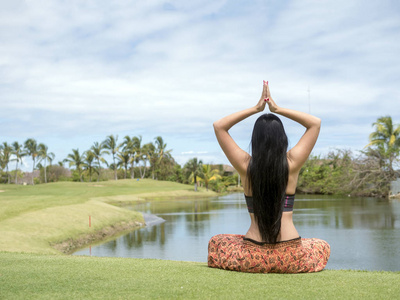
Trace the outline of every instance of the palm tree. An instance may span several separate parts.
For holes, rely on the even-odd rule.
[[[125,169],[124,178],[125,180],[127,176],[127,172],[128,166],[132,158],[131,157],[129,152],[121,152],[117,154],[118,162],[117,166],[121,166]]]
[[[388,160],[387,166],[391,175],[394,175],[393,162],[400,151],[400,125],[394,126],[392,120],[390,116],[379,117],[373,124],[375,131],[371,133],[369,137],[370,143],[365,147],[369,147],[369,152],[374,154],[374,156],[380,156],[381,162]],[[371,146],[377,147],[371,151]]]
[[[161,136],[159,136],[155,138],[156,152],[157,157],[156,164],[160,169],[161,167],[161,163],[163,158],[171,158],[171,154],[172,150],[166,150],[167,144],[165,143],[164,142]],[[160,171],[162,170],[157,170]]]
[[[84,169],[87,170],[89,173],[89,180],[91,183],[92,179],[92,174],[93,170],[97,171],[96,170],[93,166],[93,163],[96,158],[95,153],[90,150],[89,150],[85,152],[84,157],[84,164],[85,162]]]
[[[7,177],[6,183],[8,181],[9,181],[8,169],[8,165],[10,161],[10,157],[11,153],[6,153],[8,152],[7,149],[9,147],[7,143],[5,141],[2,146],[1,144],[0,147],[0,169],[1,171],[5,169],[6,169]],[[6,145],[6,150],[4,150],[4,145]],[[0,179],[2,178],[1,175],[2,175],[0,171]]]
[[[189,174],[189,178],[193,178],[194,182],[194,188],[196,192],[197,190],[197,178],[198,176],[199,178],[202,173],[202,160],[198,161],[197,158],[192,158],[185,164],[184,168],[186,173]]]
[[[50,166],[55,157],[55,154],[51,152],[48,152],[48,147],[44,144],[42,143],[38,145],[39,151],[39,156],[40,162],[43,161],[44,161],[44,171],[45,183],[47,183],[47,174],[46,167],[47,169],[46,163],[48,160],[50,164]]]
[[[118,153],[120,145],[117,144],[118,136],[117,134],[115,138],[113,135],[111,135],[107,137],[107,139],[103,142],[104,144],[104,148],[110,150],[113,158],[113,164],[116,165],[115,162],[115,157],[116,153]],[[114,170],[114,179],[117,180],[117,172],[115,167]]]
[[[143,146],[144,155],[144,169],[146,169],[146,163],[147,159],[149,161],[152,172],[152,179],[155,179],[155,168],[158,158],[156,151],[156,149],[153,143],[148,143]]]
[[[200,176],[204,181],[206,188],[207,192],[208,190],[208,186],[210,181],[217,180],[221,178],[221,177],[219,174],[219,170],[217,169],[212,169],[211,165],[209,164],[202,166],[202,172],[200,175]]]
[[[134,160],[139,169],[140,177],[143,178],[144,176],[144,172],[142,175],[142,168],[140,164],[141,159],[142,160],[144,161],[144,159],[143,148],[141,144],[142,140],[142,136],[139,135],[138,137],[134,136],[132,139],[134,148],[135,148],[135,153]]]
[[[69,166],[75,166],[76,170],[78,171],[79,177],[81,182],[83,182],[82,173],[82,168],[86,166],[85,161],[84,163],[85,157],[85,153],[81,155],[79,153],[79,149],[72,149],[73,153],[68,155],[66,159],[64,159],[64,162],[69,162]]]
[[[5,160],[3,158],[3,151],[1,147],[1,144],[0,146],[0,184],[1,182],[2,176],[2,172],[5,167],[6,169]]]
[[[23,150],[23,145],[19,144],[18,142],[14,142],[12,145],[13,148],[12,153],[17,158],[13,159],[16,161],[15,178],[15,184],[17,184],[18,176],[18,163],[21,162],[22,164],[22,158],[27,155],[26,151]]]
[[[123,150],[123,152],[129,155],[129,161],[131,164],[131,179],[134,179],[134,166],[136,150],[134,136],[132,139],[127,135],[126,137],[125,135],[124,142],[121,144],[124,145]],[[126,176],[125,174],[125,178],[126,180]]]
[[[112,170],[117,170],[118,168],[118,166],[116,164],[112,163],[108,165],[109,169]]]
[[[30,138],[26,140],[24,144],[24,149],[26,150],[27,154],[31,156],[32,158],[33,163],[32,170],[32,185],[34,185],[34,172],[36,161],[37,156],[38,158],[39,152],[39,148],[37,143],[35,139],[31,138]]]
[[[10,177],[9,172],[8,165],[11,160],[11,157],[13,150],[12,146],[8,145],[7,141],[2,143],[4,144],[0,145],[0,149],[2,149],[2,161],[3,167],[2,165],[3,170],[4,168],[6,169],[7,179],[8,184],[10,184]]]
[[[107,150],[103,150],[105,149],[104,143],[101,143],[95,142],[93,146],[91,147],[91,151],[94,155],[96,160],[97,160],[97,164],[99,169],[97,181],[99,181],[101,173],[101,166],[100,162],[107,163],[103,157],[104,154],[110,154]]]
[[[167,144],[165,143],[164,142],[161,136],[159,136],[155,138],[155,144],[157,148],[157,152],[159,161],[160,163],[163,158],[164,157],[170,157],[170,154],[172,150],[166,150]]]

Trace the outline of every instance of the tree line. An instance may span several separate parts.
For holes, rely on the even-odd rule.
[[[148,178],[186,183],[193,183],[196,190],[198,184],[217,191],[225,191],[228,187],[237,185],[239,179],[237,173],[232,176],[225,176],[221,165],[208,165],[195,158],[190,159],[182,168],[173,158],[169,149],[161,136],[157,136],[153,142],[143,144],[141,136],[125,136],[122,142],[118,143],[118,136],[108,135],[104,141],[94,143],[91,148],[81,153],[76,149],[72,149],[71,153],[57,165],[53,164],[55,156],[44,143],[37,143],[35,139],[29,138],[22,145],[17,142],[9,145],[6,141],[0,144],[0,174],[6,175],[0,178],[1,183],[11,183],[10,162],[15,161],[14,182],[23,174],[18,168],[24,156],[29,156],[32,161],[32,174],[36,168],[40,170],[40,179],[36,179],[37,183],[41,182],[48,183],[48,173],[52,174],[50,181],[66,180],[83,181],[102,180],[126,178]],[[298,184],[298,192],[318,194],[342,194],[358,196],[366,196],[387,197],[390,191],[390,182],[398,178],[400,174],[398,169],[400,149],[400,125],[394,125],[391,116],[379,117],[373,124],[374,130],[369,137],[369,143],[356,155],[349,150],[343,149],[332,151],[324,156],[310,156],[300,172]],[[65,172],[64,163],[68,163],[73,172],[70,176]],[[104,155],[109,155],[113,158],[111,163],[107,162]],[[31,183],[36,183],[32,175]]]
[[[150,178],[158,180],[166,180],[183,183],[193,183],[196,191],[198,183],[217,191],[221,191],[237,182],[237,176],[230,179],[223,175],[222,165],[205,164],[196,158],[192,158],[182,167],[176,162],[171,154],[172,149],[167,149],[167,145],[161,136],[157,136],[153,142],[143,143],[141,136],[125,136],[122,141],[118,143],[118,135],[109,135],[103,142],[94,142],[90,149],[82,152],[74,148],[65,158],[54,165],[55,154],[49,151],[48,146],[42,143],[38,143],[35,139],[29,138],[22,144],[15,142],[11,144],[4,142],[0,145],[0,175],[1,183],[18,183],[18,179],[24,175],[19,168],[24,157],[30,157],[32,164],[32,175],[30,179],[30,184],[44,183],[58,181],[102,181],[112,179],[116,180],[121,179]],[[9,165],[15,161],[15,170],[9,171]],[[35,170],[40,170],[40,176],[35,178],[33,175]],[[111,163],[106,160],[105,155],[111,156]],[[69,165],[69,169],[64,167],[65,162]]]
[[[363,150],[359,151],[359,155],[354,155],[351,150],[339,149],[331,152],[324,156],[310,156],[301,170],[299,175],[298,188],[302,193],[325,194],[338,194],[356,196],[388,197],[390,192],[390,183],[400,177],[399,165],[400,143],[400,125],[394,125],[391,116],[379,117],[373,124],[374,130],[369,137],[369,144],[365,146]]]

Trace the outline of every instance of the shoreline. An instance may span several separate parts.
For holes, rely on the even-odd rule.
[[[92,244],[101,243],[119,236],[127,232],[137,229],[142,228],[146,226],[146,224],[135,221],[125,222],[123,222],[108,226],[94,232],[90,233],[83,234],[77,237],[68,239],[58,243],[50,244],[51,247],[64,254],[69,255]]]
[[[52,244],[51,247],[64,254],[71,255],[75,252],[88,247],[88,246],[103,243],[116,238],[129,232],[135,230],[160,223],[165,222],[165,220],[152,214],[149,214],[133,211],[142,215],[144,222],[134,221],[122,221],[99,229],[93,232],[84,233],[79,236],[69,238],[66,240]],[[166,193],[161,193],[157,197],[149,196],[150,193],[135,195],[136,200],[130,200],[131,196],[129,195],[129,200],[121,201],[110,200],[105,203],[122,208],[140,202],[160,201],[177,200],[193,199],[206,200],[215,196],[205,197],[202,195],[197,196],[190,193],[184,196],[185,193],[168,192]],[[179,194],[179,197],[171,196],[173,194]]]
[[[84,233],[76,237],[69,238],[60,242],[50,243],[51,247],[64,254],[71,255],[75,252],[88,247],[91,244],[96,244],[103,243],[129,232],[135,230],[149,226],[146,221],[146,217],[153,216],[157,217],[156,215],[146,214],[134,211],[134,212],[142,215],[144,222],[134,221],[122,221],[99,229],[93,232]],[[140,202],[177,200],[193,199],[206,200],[219,195],[212,194],[205,196],[204,193],[193,194],[192,191],[167,191],[169,192],[145,193],[134,195],[118,195],[110,197],[106,197],[108,201],[104,201],[104,197],[92,198],[91,201],[98,201],[106,203],[110,205],[125,209],[124,206],[126,206]]]
[[[79,237],[73,238],[57,243],[50,245],[55,249],[67,255],[74,255],[72,254],[89,246],[94,245],[101,244],[135,230],[155,225],[159,223],[165,222],[165,220],[161,218],[151,214],[141,213],[145,222],[132,221],[128,222],[123,222],[112,225],[101,229],[91,233],[83,234]]]
[[[123,207],[132,203],[151,201],[163,201],[171,199],[208,199],[220,195],[204,189],[194,192],[192,185],[185,185],[171,182],[147,180],[136,181],[122,180],[104,182],[100,185],[89,183],[52,183],[34,186],[9,186],[1,187],[5,192],[0,199],[0,205],[4,206],[0,213],[0,251],[46,254],[66,255],[91,244],[101,242],[146,225],[142,214]]]

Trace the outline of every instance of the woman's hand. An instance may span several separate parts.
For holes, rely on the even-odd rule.
[[[259,112],[263,111],[265,109],[266,103],[265,99],[267,98],[268,85],[266,84],[269,82],[263,81],[263,89],[262,94],[259,101],[256,106],[256,110]]]
[[[278,109],[278,107],[272,98],[270,92],[269,88],[268,81],[264,81],[264,85],[263,94],[264,96],[264,90],[266,90],[264,101],[265,102],[267,103],[270,111],[272,112],[276,112]]]

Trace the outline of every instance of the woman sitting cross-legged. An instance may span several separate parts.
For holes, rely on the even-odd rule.
[[[278,106],[272,98],[269,89],[268,82],[264,82],[262,95],[256,106],[234,113],[214,122],[215,133],[219,143],[226,156],[242,178],[245,196],[251,221],[251,225],[246,235],[228,234],[220,234],[211,238],[208,247],[208,265],[211,267],[244,272],[265,273],[291,273],[314,272],[323,270],[326,265],[330,255],[330,247],[328,243],[322,240],[314,238],[301,238],[298,233],[293,223],[293,207],[297,182],[300,169],[310,155],[319,135],[321,120],[312,115]],[[237,145],[228,132],[231,127],[252,115],[263,111],[267,105],[272,113],[262,114],[255,123],[253,130],[251,144],[251,156]],[[281,115],[294,121],[305,127],[305,133],[294,147],[287,152],[288,140],[282,122],[275,114]]]

